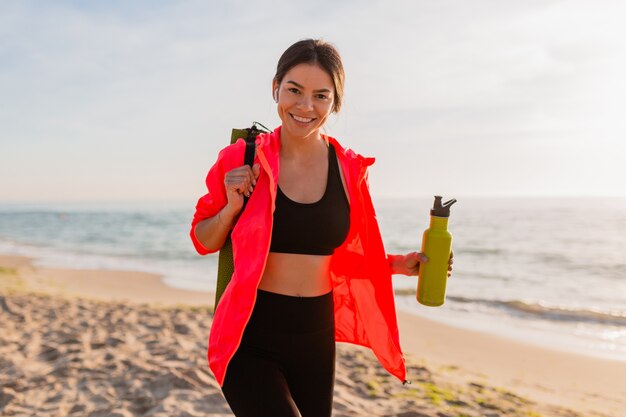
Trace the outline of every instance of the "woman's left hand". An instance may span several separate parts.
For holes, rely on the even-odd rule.
[[[425,254],[418,252],[412,252],[405,255],[388,255],[390,262],[390,266],[393,274],[401,274],[410,276],[414,276],[418,275],[421,262],[428,262],[428,258]],[[454,255],[452,250],[448,262],[448,271],[447,276],[451,278],[453,267],[453,259]]]

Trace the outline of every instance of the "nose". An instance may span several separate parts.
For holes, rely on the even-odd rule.
[[[301,109],[308,111],[313,109],[313,102],[312,98],[307,95],[302,95],[299,100],[298,105]]]

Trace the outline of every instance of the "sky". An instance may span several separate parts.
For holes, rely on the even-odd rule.
[[[248,1],[1,1],[0,5],[0,202],[193,201],[206,192],[204,180],[220,149],[228,144],[231,129],[258,121],[273,128],[281,124],[271,94],[271,83],[279,56],[290,44],[305,38],[323,38],[340,49],[346,72],[346,88],[342,112],[330,118],[324,131],[360,154],[377,157],[370,171],[370,186],[375,197],[583,196],[626,196],[626,79],[626,3],[621,0],[546,0],[330,1],[302,2],[294,0]]]

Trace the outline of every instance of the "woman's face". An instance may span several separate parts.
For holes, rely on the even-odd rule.
[[[332,111],[334,99],[334,86],[331,76],[317,64],[300,64],[290,69],[285,75],[280,84],[273,82],[273,91],[277,100],[277,109],[282,122],[282,128],[289,136],[305,138],[313,134],[317,135],[319,131]]]

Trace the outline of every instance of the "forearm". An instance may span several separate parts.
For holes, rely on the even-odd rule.
[[[392,275],[401,273],[399,271],[399,260],[404,257],[400,256],[402,255],[387,254],[387,259],[390,269]]]
[[[226,206],[214,216],[203,220],[196,224],[194,231],[196,237],[201,244],[209,251],[216,251],[222,248],[226,239],[236,222],[237,215],[230,212]]]

